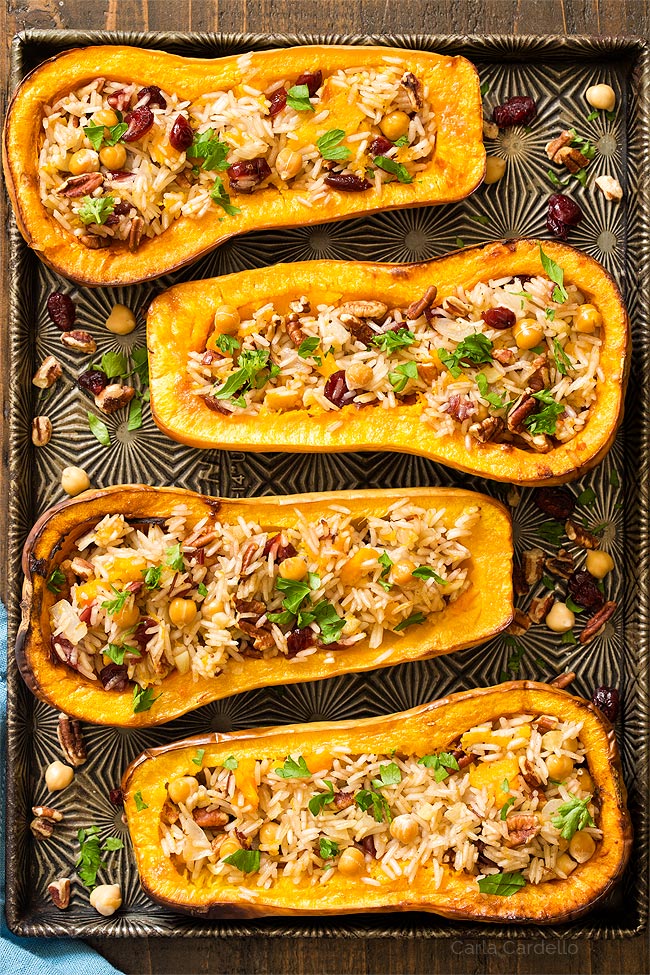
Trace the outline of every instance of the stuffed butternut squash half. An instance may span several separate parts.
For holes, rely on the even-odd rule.
[[[33,693],[72,716],[94,723],[124,726],[154,726],[216,699],[261,686],[307,681],[443,654],[487,640],[507,626],[512,618],[512,546],[510,518],[500,503],[486,496],[456,489],[381,490],[234,500],[209,498],[181,490],[126,485],[88,493],[47,511],[34,528],[24,550],[23,620],[16,646],[20,669]]]
[[[483,180],[482,107],[477,71],[465,58],[380,47],[298,47],[204,60],[119,45],[70,50],[40,65],[21,83],[8,110],[3,145],[5,176],[21,232],[40,257],[57,272],[86,286],[123,285],[154,278],[191,262],[233,236],[247,231],[318,223],[391,208],[444,203],[467,197]]]
[[[428,911],[455,919],[549,924],[570,920],[593,908],[619,878],[630,854],[631,828],[613,728],[589,702],[549,685],[513,681],[493,688],[465,691],[403,713],[352,722],[307,724],[197,737],[146,751],[127,768],[122,783],[128,824],[143,889],[164,906],[206,917],[331,914],[378,911]]]
[[[627,315],[615,284],[601,265],[573,248],[550,241],[523,240],[471,248],[424,264],[402,265],[319,262],[279,265],[171,288],[153,301],[147,317],[152,413],[159,427],[179,441],[196,446],[255,450],[324,451],[393,449],[422,454],[457,469],[501,481],[524,484],[557,484],[580,476],[605,456],[622,416],[629,339]]]

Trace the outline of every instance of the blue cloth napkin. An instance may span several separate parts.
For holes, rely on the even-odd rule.
[[[87,975],[91,972],[95,975],[120,975],[114,967],[83,942],[69,939],[19,938],[8,932],[5,919],[5,843],[6,747],[7,643],[7,614],[4,605],[0,601],[0,795],[2,799],[0,806],[0,971],[5,975],[42,975],[46,972],[50,975]]]

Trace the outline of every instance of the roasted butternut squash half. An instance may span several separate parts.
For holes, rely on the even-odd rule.
[[[162,723],[211,701],[257,687],[313,680],[444,654],[488,640],[512,621],[511,521],[502,504],[487,496],[457,489],[376,490],[233,500],[204,497],[188,491],[135,485],[93,491],[63,503],[41,516],[24,549],[23,618],[16,647],[21,674],[36,695],[71,715],[90,722],[120,726],[147,726]]]
[[[523,484],[556,484],[579,477],[601,460],[613,441],[622,414],[629,343],[628,318],[616,285],[599,263],[572,248],[552,241],[521,240],[472,248],[422,264],[402,265],[318,262],[281,265],[175,286],[152,301],[147,318],[152,413],[160,428],[179,441],[199,447],[297,451],[398,450],[421,454],[454,468],[495,480]]]
[[[206,917],[258,917],[266,915],[313,915],[384,911],[427,911],[459,920],[556,924],[585,914],[606,896],[624,870],[631,848],[631,827],[614,732],[604,716],[589,703],[553,686],[521,681],[458,693],[403,713],[346,722],[307,724],[201,736],[147,750],[128,767],[122,781],[128,824],[143,890],[166,907]]]
[[[64,276],[86,286],[125,285],[157,277],[193,261],[231,237],[248,231],[319,223],[392,208],[445,203],[467,197],[483,180],[482,106],[477,72],[465,58],[383,47],[298,47],[204,60],[121,46],[102,46],[66,51],[36,68],[19,86],[6,117],[3,145],[5,177],[21,233],[45,263]]]

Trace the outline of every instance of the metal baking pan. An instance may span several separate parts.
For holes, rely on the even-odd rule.
[[[112,33],[32,30],[15,38],[12,55],[14,85],[37,63],[61,50],[90,44],[121,43],[207,57],[302,43],[384,44],[467,55],[490,86],[485,102],[490,107],[511,95],[529,93],[538,99],[539,115],[531,130],[503,132],[495,151],[509,159],[506,178],[456,205],[389,212],[339,223],[246,235],[232,240],[178,275],[132,289],[77,290],[78,321],[98,340],[99,350],[144,343],[144,324],[123,340],[101,326],[113,301],[141,310],[155,293],[172,283],[284,261],[330,258],[407,262],[428,259],[462,246],[505,237],[545,235],[545,202],[551,191],[543,145],[570,123],[600,144],[599,168],[617,175],[626,191],[622,204],[613,206],[593,187],[570,189],[586,216],[569,241],[599,259],[616,278],[629,305],[634,335],[631,384],[624,427],[607,459],[576,488],[595,492],[588,517],[602,524],[616,560],[619,609],[614,626],[587,648],[562,646],[557,637],[541,627],[532,628],[515,647],[503,636],[481,647],[429,661],[309,684],[260,690],[215,703],[158,729],[129,731],[87,726],[84,732],[90,759],[56,803],[66,816],[49,843],[34,843],[29,828],[31,806],[44,801],[43,768],[61,755],[56,738],[56,712],[32,698],[9,660],[9,790],[7,912],[10,928],[20,935],[73,936],[241,936],[445,938],[449,937],[606,938],[630,936],[643,930],[648,910],[648,634],[650,339],[647,298],[650,261],[649,193],[647,183],[649,119],[648,52],[641,40],[620,38],[392,36],[378,37]],[[636,836],[632,867],[608,903],[577,923],[548,928],[461,924],[425,914],[350,916],[336,920],[196,921],[157,907],[141,891],[120,812],[107,799],[127,763],[144,748],[199,732],[301,721],[358,717],[401,710],[457,690],[499,682],[504,676],[548,679],[567,668],[577,671],[576,691],[587,696],[601,682],[620,686],[623,700],[618,732]],[[172,484],[208,493],[235,496],[388,486],[455,485],[480,488],[506,500],[508,488],[450,471],[421,457],[387,453],[314,455],[202,452],[169,442],[146,414],[143,429],[132,433],[111,419],[112,447],[100,447],[87,428],[85,398],[71,382],[59,382],[43,407],[31,382],[35,366],[46,354],[56,353],[72,377],[86,367],[64,350],[45,312],[45,296],[57,287],[57,279],[28,251],[12,222],[10,227],[11,261],[10,581],[9,585],[10,647],[16,635],[21,587],[20,550],[30,526],[44,508],[60,499],[59,470],[72,463],[85,467],[97,487],[126,481]],[[125,907],[113,918],[101,918],[88,904],[87,893],[75,882],[70,909],[60,913],[46,896],[48,881],[74,873],[77,828],[93,824],[125,839],[126,849],[111,855],[110,877],[122,885]],[[596,81],[610,81],[621,95],[615,122],[586,122],[585,88]],[[517,547],[531,546],[542,518],[527,490],[513,511]],[[53,420],[55,434],[47,448],[34,450],[29,439],[32,415],[45,410]]]

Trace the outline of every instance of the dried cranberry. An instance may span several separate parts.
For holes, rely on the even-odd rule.
[[[370,855],[372,858],[376,858],[376,848],[374,839],[373,835],[368,835],[361,840],[361,846],[363,850],[364,854]]]
[[[55,325],[62,331],[68,331],[73,328],[76,318],[76,311],[74,303],[69,295],[59,292],[54,292],[47,298],[47,310],[50,318]]]
[[[113,212],[114,215],[120,216],[129,215],[131,208],[131,204],[126,201],[122,201],[115,205]]]
[[[246,193],[250,193],[271,174],[271,170],[266,160],[262,157],[258,157],[254,159],[241,161],[233,164],[227,169],[231,187],[238,192]]]
[[[505,307],[489,308],[482,313],[482,319],[489,328],[500,330],[508,329],[513,327],[516,321],[516,317],[513,311]]]
[[[122,141],[128,143],[135,141],[146,135],[153,125],[154,121],[154,116],[151,110],[145,105],[127,114],[125,118],[128,128],[122,137]]]
[[[112,788],[109,793],[109,800],[113,806],[119,807],[124,804],[124,796],[121,788]]]
[[[226,408],[221,401],[210,395],[208,395],[203,398],[204,405],[213,412],[217,412],[223,415],[231,416],[233,411]]]
[[[378,136],[371,141],[369,147],[369,151],[372,157],[386,155],[386,153],[392,149],[394,145],[391,141],[382,136]]]
[[[321,86],[323,78],[322,72],[319,68],[316,72],[304,72],[295,80],[295,86],[306,85],[308,89],[309,96],[314,97]]]
[[[576,203],[564,194],[554,194],[549,198],[546,224],[549,231],[561,239],[566,239],[569,228],[576,225],[582,220],[583,216],[581,209]]]
[[[583,569],[577,571],[572,574],[568,581],[568,590],[570,595],[574,602],[580,606],[590,610],[598,610],[604,605],[604,597],[599,589],[593,576],[587,571]]]
[[[316,641],[315,635],[309,627],[293,630],[287,636],[287,648],[289,658],[294,657],[299,653],[306,649],[315,645]]]
[[[325,179],[325,183],[338,191],[347,192],[360,192],[369,190],[373,186],[369,181],[354,174],[348,173],[330,173]]]
[[[81,622],[88,624],[90,623],[92,616],[93,606],[92,602],[84,607],[79,613],[79,618]]]
[[[281,112],[286,107],[287,91],[283,86],[273,91],[269,98],[270,105],[269,110],[269,116],[273,117]]]
[[[107,375],[102,370],[91,369],[79,375],[77,382],[78,387],[93,396],[99,395],[109,384]]]
[[[52,659],[55,661],[62,661],[73,666],[76,664],[77,655],[73,644],[67,639],[59,635],[55,637],[51,637],[51,643]]]
[[[99,673],[100,680],[105,690],[113,690],[120,691],[125,690],[129,683],[127,666],[111,663],[104,667]]]
[[[540,488],[534,492],[534,500],[538,508],[543,512],[556,520],[563,521],[570,517],[574,510],[576,501],[574,496],[569,490],[559,487],[553,487],[549,488]]]
[[[130,171],[118,170],[119,171],[114,171],[109,174],[109,179],[114,182],[120,182],[130,178],[134,177],[134,173]]]
[[[297,551],[291,543],[285,543],[284,538],[282,534],[277,534],[269,539],[268,537],[264,547],[263,556],[266,557],[272,553],[275,561],[280,562],[297,555]]]
[[[515,96],[508,99],[502,104],[494,108],[493,113],[493,119],[499,128],[504,128],[516,125],[528,126],[537,115],[537,106],[533,99],[528,96]]]
[[[620,695],[617,687],[603,686],[599,686],[594,691],[591,698],[592,702],[607,718],[611,723],[615,722],[618,713],[620,701]]]
[[[185,151],[192,145],[194,137],[194,133],[187,119],[183,116],[179,114],[172,126],[169,137],[171,145],[179,152]]]
[[[330,376],[327,380],[324,389],[324,396],[337,407],[341,407],[346,404],[352,402],[356,394],[348,388],[344,370],[339,370]]]
[[[137,95],[136,104],[142,103],[142,106],[154,106],[163,109],[167,108],[167,102],[158,86],[153,85],[140,89]]]
[[[141,652],[145,652],[147,645],[154,635],[147,632],[156,626],[156,621],[149,617],[144,617],[138,625],[133,635],[133,639]]]
[[[122,89],[107,96],[107,101],[110,107],[118,111],[123,112],[129,107],[131,97],[129,93]]]

